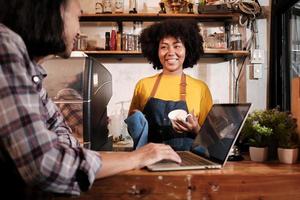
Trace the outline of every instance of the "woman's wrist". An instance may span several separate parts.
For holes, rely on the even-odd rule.
[[[197,125],[193,130],[193,134],[194,133],[197,135],[199,133],[201,128],[199,124],[198,123],[198,127]]]

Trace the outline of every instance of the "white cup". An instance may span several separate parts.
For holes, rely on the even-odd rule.
[[[174,121],[179,120],[185,122],[186,122],[188,117],[192,115],[190,114],[188,114],[185,110],[181,109],[177,109],[172,111],[168,114],[168,116],[171,121],[173,125]]]

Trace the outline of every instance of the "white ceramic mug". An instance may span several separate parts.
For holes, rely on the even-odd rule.
[[[192,115],[190,114],[188,114],[185,110],[181,109],[177,109],[172,111],[168,114],[168,116],[172,123],[172,121],[174,121],[179,120],[185,122],[186,122],[188,117]]]

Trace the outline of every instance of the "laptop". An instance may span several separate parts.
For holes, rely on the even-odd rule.
[[[179,151],[177,152],[182,159],[182,163],[178,164],[178,163],[166,160],[161,161],[152,165],[147,166],[148,171],[163,171],[184,170],[207,169],[220,169],[226,164],[230,151],[238,137],[249,112],[252,103],[239,103],[237,104],[214,104],[208,114],[200,130],[200,133],[195,138],[190,151]]]

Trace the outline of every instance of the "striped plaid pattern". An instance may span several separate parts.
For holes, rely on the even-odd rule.
[[[12,174],[18,173],[28,188],[37,187],[43,191],[79,195],[81,190],[85,190],[89,188],[95,179],[95,175],[101,166],[101,161],[98,153],[82,148],[74,137],[70,134],[71,130],[65,123],[59,110],[47,95],[46,91],[42,88],[42,81],[45,76],[44,70],[29,58],[25,45],[21,38],[2,24],[0,24],[0,139],[0,150],[8,155],[0,158],[1,163],[8,163],[8,160],[12,160],[14,164],[15,168],[11,168],[12,172],[6,171],[0,171],[0,178],[3,173]]]
[[[70,88],[66,88],[59,91],[56,97],[56,99],[60,101],[69,100],[78,100],[82,103],[61,103],[57,104],[60,110],[63,115],[66,122],[72,130],[74,136],[82,143],[83,143],[83,112],[82,96],[75,90]]]

